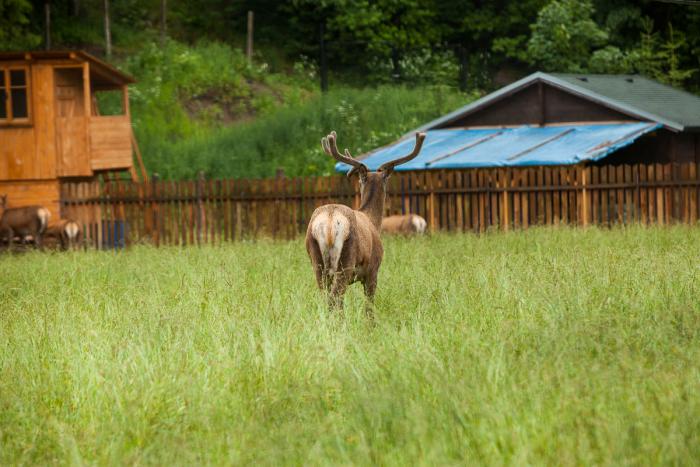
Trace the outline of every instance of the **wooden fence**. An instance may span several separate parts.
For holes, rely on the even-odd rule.
[[[607,166],[568,166],[520,168],[498,168],[395,173],[389,181],[386,202],[387,214],[414,212],[425,217],[431,229],[482,232],[491,228],[520,229],[535,225],[641,223],[667,224],[676,222],[695,223],[698,218],[699,171],[697,163],[672,163]],[[142,242],[181,245],[218,242],[259,237],[292,238],[304,232],[312,212],[319,205],[335,202],[357,207],[360,201],[352,181],[342,176],[291,178],[236,180],[156,181],[137,183],[123,181],[68,183],[62,185],[61,200],[63,216],[81,221],[85,227],[85,238],[92,246],[118,246]]]

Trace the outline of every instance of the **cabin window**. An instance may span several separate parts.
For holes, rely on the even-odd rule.
[[[10,124],[14,123],[21,124],[29,122],[29,97],[28,72],[27,68],[8,68],[4,69],[0,68],[0,123]]]

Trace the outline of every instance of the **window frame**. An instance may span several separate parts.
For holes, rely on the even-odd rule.
[[[33,122],[32,106],[31,81],[30,67],[26,65],[0,64],[0,88],[4,90],[6,94],[5,105],[6,118],[0,118],[0,127],[15,126],[30,126]],[[12,104],[12,89],[24,89],[26,94],[26,99],[27,117],[14,118]],[[10,77],[11,71],[23,70],[25,77],[25,84],[22,86],[12,86]]]

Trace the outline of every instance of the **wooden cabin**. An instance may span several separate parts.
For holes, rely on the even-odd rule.
[[[133,177],[135,173],[133,158],[135,140],[133,136],[129,111],[128,85],[134,83],[134,79],[101,60],[86,53],[75,51],[36,51],[32,52],[0,52],[0,194],[8,194],[8,205],[12,207],[37,204],[47,207],[55,218],[60,217],[60,184],[65,181],[88,180],[109,171],[131,171]],[[110,115],[100,115],[100,93],[111,93]]]
[[[638,75],[559,74],[537,72],[414,130],[428,132],[421,156],[408,163],[397,167],[398,171],[540,166],[545,165],[613,165],[643,163],[700,163],[700,97]],[[371,170],[410,147],[413,137],[412,131],[395,143],[364,155],[363,160]],[[336,169],[344,173],[349,167],[339,163]]]

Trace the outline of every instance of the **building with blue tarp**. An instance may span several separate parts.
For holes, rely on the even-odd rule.
[[[376,170],[382,163],[405,154],[413,148],[415,131],[425,131],[427,135],[421,154],[409,163],[396,168],[400,171],[586,164],[630,164],[635,163],[700,162],[700,97],[637,75],[601,75],[547,74],[537,72],[416,129],[397,141],[360,157],[370,170]],[[338,162],[336,170],[347,173],[349,166]]]

